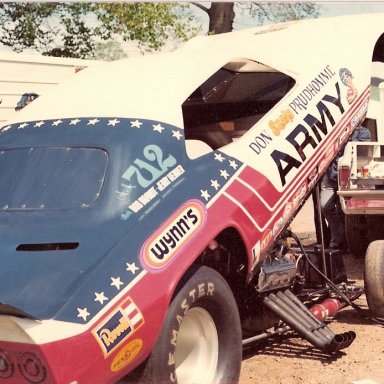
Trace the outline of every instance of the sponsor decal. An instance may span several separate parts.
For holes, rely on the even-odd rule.
[[[307,185],[305,182],[296,192],[292,200],[294,207],[297,207],[301,202],[306,194],[307,190]]]
[[[337,145],[335,144],[334,146],[330,146],[330,148],[328,148],[325,154],[324,161],[325,162],[321,161],[319,167],[319,173],[323,173],[322,172],[324,169],[325,165],[327,165],[333,160],[336,153],[338,149],[338,147],[334,147]]]
[[[328,64],[314,79],[310,81],[310,82],[289,105],[292,111],[296,114],[303,110],[306,111],[310,102],[328,82],[332,78],[337,74],[331,69]]]
[[[178,253],[199,231],[204,226],[206,219],[206,208],[199,200],[190,200],[180,208],[144,243],[140,253],[141,263],[150,270],[158,270],[164,268]]]
[[[291,217],[293,213],[293,203],[288,201],[284,209],[283,217],[285,222],[287,222]]]
[[[368,109],[368,105],[369,101],[367,99],[351,120],[351,124],[352,130],[356,128],[364,118],[366,114]]]
[[[275,238],[277,235],[283,227],[284,221],[283,217],[280,217],[275,223],[273,227],[272,233]]]
[[[261,153],[263,149],[265,149],[270,142],[272,141],[272,137],[270,136],[266,130],[264,130],[264,131],[255,137],[253,141],[249,146],[257,155]]]
[[[308,190],[312,190],[315,186],[317,184],[319,173],[317,165],[316,167],[314,167],[310,174],[309,174],[307,179],[308,181]]]
[[[335,84],[336,95],[325,94],[316,105],[319,116],[318,117],[308,114],[303,118],[305,124],[299,124],[289,133],[285,139],[291,148],[297,154],[293,155],[276,149],[272,151],[271,156],[277,167],[282,187],[287,183],[287,176],[292,177],[291,172],[295,170],[297,171],[306,160],[308,156],[306,152],[315,150],[316,148],[328,134],[328,129],[336,124],[335,116],[335,109],[341,117],[345,110],[342,102],[339,82]]]
[[[339,75],[342,82],[348,89],[347,92],[347,100],[350,105],[356,98],[358,94],[357,90],[353,83],[353,76],[351,71],[347,68],[341,68],[339,71]]]
[[[264,252],[269,245],[272,241],[273,239],[273,235],[271,229],[267,229],[263,234],[261,242],[261,252]]]
[[[279,118],[275,120],[270,120],[268,124],[272,131],[275,136],[279,136],[281,131],[291,122],[294,120],[294,115],[292,111],[293,110],[287,109],[283,111],[280,114]]]
[[[135,339],[122,348],[117,354],[113,360],[111,364],[111,371],[116,372],[122,369],[128,365],[128,364],[134,360],[141,350],[144,342],[140,339]]]
[[[105,357],[111,353],[120,343],[139,329],[144,323],[144,319],[142,314],[132,299],[128,298],[114,313],[96,327],[92,332],[103,352]]]
[[[338,139],[338,141],[339,142],[335,143],[335,152],[337,152],[340,147],[341,147],[343,143],[347,141],[348,137],[349,137],[350,131],[348,127],[346,127],[341,133]]]

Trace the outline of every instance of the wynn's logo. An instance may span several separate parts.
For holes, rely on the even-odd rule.
[[[141,260],[148,269],[159,269],[164,267],[180,250],[202,227],[205,222],[205,207],[199,200],[190,200],[180,208],[145,242],[141,250]]]

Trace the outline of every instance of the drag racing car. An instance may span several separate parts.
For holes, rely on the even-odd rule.
[[[198,384],[236,384],[239,379],[243,347],[291,328],[315,347],[332,354],[351,345],[355,337],[353,330],[335,335],[325,322],[343,306],[351,305],[363,290],[348,281],[340,251],[317,246],[306,248],[288,226],[336,154],[365,115],[369,101],[372,58],[383,43],[382,15],[355,16],[286,23],[215,36],[195,38],[175,52],[128,59],[87,68],[17,113],[0,132],[0,378],[3,383],[95,384],[124,382]]]

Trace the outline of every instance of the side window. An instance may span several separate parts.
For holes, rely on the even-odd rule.
[[[277,71],[260,63],[244,59],[235,59],[217,71],[190,95],[182,106],[185,134],[186,140],[200,140],[209,145],[213,150],[230,143],[240,137],[252,127],[288,93],[295,83],[293,79],[285,74]]]

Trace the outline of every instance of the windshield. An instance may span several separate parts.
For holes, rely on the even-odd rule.
[[[0,151],[0,210],[24,210],[29,209],[48,210],[82,208],[86,208],[95,202],[100,193],[105,175],[107,164],[107,155],[105,151],[93,148],[34,147],[36,148],[25,148]]]

